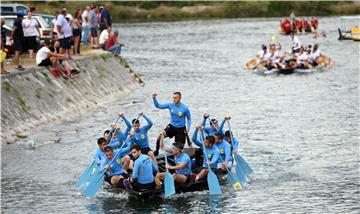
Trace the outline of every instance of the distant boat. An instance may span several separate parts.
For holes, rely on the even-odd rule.
[[[342,16],[341,19],[341,26],[342,27],[338,28],[339,36],[338,40],[347,40],[360,41],[360,28],[358,25],[360,22],[360,16]]]

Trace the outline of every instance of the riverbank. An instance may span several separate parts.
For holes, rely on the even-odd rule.
[[[127,22],[169,21],[203,19],[235,18],[252,17],[274,17],[289,16],[292,11],[298,16],[329,16],[352,15],[360,13],[360,5],[357,1],[337,2],[332,2],[316,1],[312,2],[300,1],[261,1],[219,2],[180,1],[168,2],[157,2],[145,1],[123,2],[119,1],[117,2],[112,2],[111,12],[114,22],[120,23]],[[43,13],[53,14],[64,6],[68,8],[70,13],[73,14],[77,8],[84,9],[88,2],[59,2],[53,1],[44,3],[40,1],[28,3],[37,8],[36,12]]]
[[[81,71],[78,77],[73,79],[54,78],[47,68],[35,66],[25,66],[26,71],[16,72],[11,70],[9,74],[1,75],[1,83],[2,87],[1,94],[1,138],[2,142],[12,143],[18,138],[25,138],[28,132],[45,126],[49,123],[55,123],[73,116],[77,116],[95,107],[99,104],[116,97],[126,95],[140,86],[144,84],[140,77],[136,72],[132,70],[123,58],[114,57],[109,53],[101,51],[95,51],[80,57],[79,56],[69,63]]]

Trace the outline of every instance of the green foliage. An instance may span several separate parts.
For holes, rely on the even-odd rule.
[[[25,101],[20,95],[18,91],[14,89],[13,92],[13,94],[16,99],[20,105],[23,110],[26,111],[28,107],[27,106],[26,102]]]
[[[100,57],[105,61],[113,55],[110,53],[103,53],[99,55],[101,56]]]
[[[3,81],[3,83],[2,84],[4,89],[8,92],[10,92],[11,88],[11,86],[9,82],[7,81]]]
[[[138,6],[143,9],[152,9],[157,7],[160,6],[160,2],[152,1],[141,1]]]

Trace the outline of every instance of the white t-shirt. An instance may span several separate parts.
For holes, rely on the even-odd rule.
[[[89,25],[89,24],[88,20],[87,22],[85,18],[89,19],[88,18],[89,14],[87,10],[84,10],[81,16],[82,18],[82,22],[83,20],[82,25],[84,27]]]
[[[292,44],[293,49],[296,49],[294,50],[299,49],[300,49],[301,45],[300,41],[297,36],[294,36],[293,40],[292,38],[293,46]]]
[[[54,19],[52,19],[53,28],[53,32],[56,33],[57,33],[56,21],[55,17]]]
[[[44,59],[45,59],[49,57],[48,54],[50,51],[50,49],[44,46],[43,47],[39,49],[36,55],[36,62],[38,66]]]
[[[23,25],[23,29],[24,37],[38,36],[37,35],[37,31],[36,29],[38,25],[37,21],[34,19],[29,19],[25,18],[27,19],[23,19],[22,23]]]
[[[297,63],[299,64],[303,64],[303,61],[307,61],[308,60],[308,56],[306,52],[303,53],[298,55],[297,58]]]
[[[99,44],[103,44],[108,40],[109,36],[109,34],[107,30],[106,29],[102,31],[99,38]]]
[[[65,15],[59,14],[61,15],[58,15],[56,22],[56,26],[54,27],[61,26],[61,31],[65,34],[61,34],[59,31],[58,34],[58,38],[60,39],[67,38],[73,35],[72,34],[72,33],[70,25],[64,16]]]
[[[265,52],[263,51],[265,50],[262,50],[258,51],[259,52],[255,55],[258,57],[262,58]]]

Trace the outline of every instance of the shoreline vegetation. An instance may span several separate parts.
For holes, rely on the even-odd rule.
[[[113,18],[113,22],[119,23],[130,22],[172,21],[186,20],[209,19],[234,18],[257,17],[276,17],[289,16],[292,11],[297,16],[336,16],[360,14],[360,3],[357,1],[269,1],[240,1],[236,2],[232,1],[141,1],[113,1],[110,12]],[[72,15],[77,8],[84,9],[86,4],[98,4],[102,5],[106,2],[92,1],[83,1],[79,2],[71,1],[60,1],[46,0],[48,1],[27,2],[29,1],[20,2],[36,8],[36,12],[41,13],[54,14],[63,7],[67,7]]]

